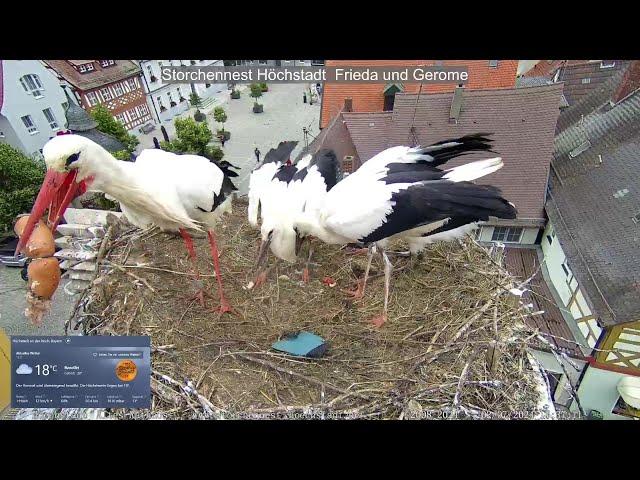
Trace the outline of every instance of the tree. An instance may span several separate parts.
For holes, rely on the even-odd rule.
[[[251,93],[250,94],[251,97],[255,98],[255,103],[258,104],[257,99],[261,97],[262,95],[262,89],[260,85],[256,83],[252,83],[250,86]]]
[[[212,160],[220,161],[224,155],[221,149],[215,146],[209,146],[208,143],[213,139],[213,134],[206,123],[199,123],[190,118],[177,118],[174,123],[176,132],[176,139],[170,142],[160,142],[162,150],[180,154],[187,153],[200,155]]]
[[[202,100],[197,93],[194,92],[190,94],[189,101],[192,106],[198,109],[203,106],[202,105]]]
[[[224,129],[224,124],[227,120],[227,116],[225,110],[221,107],[215,107],[214,112],[214,117],[215,121],[222,124],[222,127],[221,131],[224,135],[225,130]]]
[[[125,149],[130,153],[134,151],[140,141],[133,135],[128,133],[124,126],[118,121],[104,105],[98,105],[91,110],[91,115],[98,124],[97,129],[102,132],[113,136],[125,145]]]
[[[19,214],[29,212],[34,202],[44,178],[45,168],[44,163],[35,161],[21,152],[6,144],[0,143],[0,237],[12,230],[15,217]]]

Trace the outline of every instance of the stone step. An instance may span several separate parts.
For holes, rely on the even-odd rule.
[[[96,263],[89,261],[79,263],[73,260],[65,260],[60,263],[60,268],[67,270],[70,269],[76,271],[91,272],[95,272],[96,268]]]
[[[90,282],[93,280],[93,273],[88,272],[76,271],[72,269],[69,273],[68,277],[73,280],[76,280]]]
[[[78,260],[86,261],[95,259],[98,253],[94,251],[81,251],[68,249],[64,249],[59,251],[54,254],[55,257],[63,259]]]
[[[76,224],[81,224],[90,226],[101,225],[106,225],[106,217],[110,213],[118,217],[122,217],[122,212],[115,212],[103,210],[69,208],[64,212],[64,217],[67,223]]]
[[[72,279],[64,285],[64,291],[68,294],[72,295],[83,291],[91,284],[88,281]]]
[[[92,238],[94,237],[93,233],[89,230],[90,226],[85,224],[68,223],[58,225],[57,232],[64,236],[69,236],[83,238]]]
[[[64,236],[62,237],[56,238],[54,241],[55,245],[60,248],[71,248],[72,246],[72,237],[70,236]]]

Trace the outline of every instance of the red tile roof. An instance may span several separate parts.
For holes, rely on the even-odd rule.
[[[345,98],[353,98],[353,112],[381,112],[384,107],[384,98],[383,91],[387,82],[377,83],[351,83],[347,84],[327,83],[323,86],[322,105],[320,123],[321,128],[326,127],[334,116],[342,110]],[[500,60],[497,67],[489,67],[489,60],[443,60],[443,66],[467,66],[469,75],[468,89],[510,87],[515,85],[518,60]],[[435,64],[435,60],[326,60],[325,67],[346,66],[431,66]],[[423,84],[422,93],[447,92],[453,91],[456,85],[452,84]],[[421,84],[405,82],[404,86],[407,93],[418,92]]]

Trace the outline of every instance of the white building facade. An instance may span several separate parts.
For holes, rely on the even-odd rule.
[[[163,83],[161,77],[161,68],[170,66],[174,67],[185,66],[201,67],[216,66],[223,66],[223,60],[135,60],[141,67],[145,91],[148,97],[148,102],[152,107],[152,115],[160,124],[171,121],[175,116],[184,112],[190,108],[189,97],[194,91],[202,99],[204,108],[213,103],[215,95],[227,91],[227,84],[183,84],[179,85]]]
[[[39,158],[44,144],[60,130],[65,128],[65,111],[67,99],[57,78],[38,60],[0,60],[0,80],[1,84],[0,117],[0,142],[6,143],[30,156]]]

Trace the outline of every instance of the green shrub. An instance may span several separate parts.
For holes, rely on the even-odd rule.
[[[33,204],[44,179],[45,167],[43,163],[35,161],[9,145],[0,143],[0,236],[11,232],[16,215],[30,212]]]
[[[126,150],[130,153],[134,151],[140,141],[133,135],[128,133],[124,126],[118,121],[104,105],[98,105],[91,110],[91,115],[98,124],[97,129],[102,132],[113,136],[125,145]]]
[[[227,116],[225,110],[221,107],[215,107],[214,112],[214,117],[215,121],[222,124],[222,128],[221,130],[224,134],[224,124],[227,120]]]
[[[163,150],[179,154],[187,153],[194,154],[206,157],[210,159],[221,159],[223,155],[222,151],[219,147],[207,145],[213,139],[213,134],[206,123],[199,123],[190,118],[177,118],[174,122],[177,138],[170,142],[160,142],[160,145]]]

